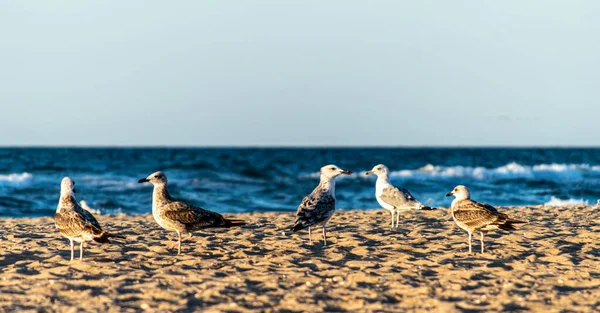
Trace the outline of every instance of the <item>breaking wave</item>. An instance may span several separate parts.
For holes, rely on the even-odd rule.
[[[589,176],[596,176],[600,177],[600,166],[593,166],[586,164],[542,164],[530,166],[513,162],[497,168],[455,166],[437,166],[429,164],[418,169],[414,170],[408,170],[392,171],[391,176],[396,177],[424,179],[447,178],[468,178],[478,180],[524,179],[531,180],[572,181],[577,181]]]
[[[0,185],[12,184],[16,184],[25,182],[31,180],[33,176],[32,174],[25,172],[23,173],[22,173],[0,174]]]
[[[577,181],[589,177],[597,176],[600,179],[600,165],[576,164],[542,164],[530,166],[513,162],[497,168],[459,166],[440,166],[429,164],[417,169],[408,169],[396,171],[391,171],[390,177],[395,178],[426,180],[436,180],[456,178],[479,180],[508,180],[517,179],[534,180],[557,181]],[[365,171],[360,171],[347,176],[343,175],[339,178],[362,179],[366,179],[368,176],[362,175]],[[319,171],[299,176],[302,178],[318,178],[320,175]]]
[[[550,200],[543,205],[550,206],[562,206],[581,205],[587,205],[590,203],[586,200],[582,199],[565,199],[565,200],[552,196]]]

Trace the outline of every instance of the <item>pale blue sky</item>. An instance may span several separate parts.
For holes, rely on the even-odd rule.
[[[251,145],[600,145],[600,1],[280,1],[21,1],[13,0],[0,3],[0,145]]]

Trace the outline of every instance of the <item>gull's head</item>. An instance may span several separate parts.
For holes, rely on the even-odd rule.
[[[74,188],[75,183],[72,179],[68,177],[64,177],[61,182],[61,195],[68,195],[72,196],[76,193],[75,186]]]
[[[160,170],[149,175],[148,177],[140,179],[138,182],[139,183],[149,182],[154,185],[160,185],[165,184],[167,183],[167,179],[166,175],[162,172]]]
[[[320,169],[321,177],[323,177],[331,179],[343,174],[349,175],[353,173],[350,171],[341,169],[335,165],[331,164],[332,165],[328,165],[324,166]]]
[[[470,193],[467,187],[463,185],[457,185],[453,190],[446,194],[446,196],[453,196],[458,200],[463,200],[470,199]]]
[[[381,164],[374,166],[372,169],[366,172],[365,171],[365,175],[369,175],[374,174],[378,176],[385,175],[386,175],[389,173],[388,169],[385,165]]]

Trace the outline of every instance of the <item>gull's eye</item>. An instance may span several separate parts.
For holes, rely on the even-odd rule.
[[[337,168],[334,167],[330,167],[330,170],[335,170]]]

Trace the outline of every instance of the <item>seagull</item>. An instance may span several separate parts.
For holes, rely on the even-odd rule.
[[[237,226],[246,225],[245,221],[237,219],[229,219],[225,218],[220,214],[173,199],[170,195],[167,188],[167,177],[163,172],[158,171],[145,178],[140,179],[137,183],[143,183],[148,182],[154,185],[152,201],[152,213],[155,220],[161,227],[169,231],[175,231],[178,236],[177,248],[179,256],[181,253],[181,233],[189,233],[191,238],[192,232],[207,228],[227,228]]]
[[[400,214],[401,212],[415,209],[428,210],[432,210],[432,208],[428,206],[424,206],[422,203],[415,199],[413,195],[407,190],[403,188],[398,188],[390,184],[389,179],[389,170],[385,165],[380,164],[375,166],[374,166],[372,170],[365,172],[365,175],[369,175],[373,174],[377,175],[376,187],[376,191],[375,195],[378,202],[382,207],[390,211],[391,215],[391,225],[394,229],[394,216],[396,216],[396,227],[399,227]]]
[[[323,229],[323,235],[324,245],[327,245],[326,236],[326,224],[332,216],[335,210],[335,178],[342,174],[350,175],[352,172],[347,170],[343,170],[334,165],[328,165],[320,168],[320,182],[313,192],[304,198],[298,208],[296,215],[296,219],[291,229],[292,233],[303,229],[308,228],[309,232],[309,241],[312,246],[311,229],[312,226],[321,225]]]
[[[470,199],[470,193],[467,187],[459,185],[446,195],[455,197],[451,205],[451,210],[452,216],[455,222],[459,227],[468,232],[469,240],[469,253],[472,253],[472,233],[480,231],[481,253],[484,253],[484,233],[490,230],[499,229],[509,231],[516,229],[513,224],[517,224],[528,223],[525,221],[517,220],[509,218],[506,214],[498,212],[496,208],[490,205],[483,203],[474,201]]]
[[[79,206],[74,198],[75,190],[74,186],[75,182],[68,177],[62,178],[60,197],[55,216],[55,225],[62,235],[66,237],[70,241],[71,257],[70,261],[74,260],[74,241],[80,242],[80,261],[83,260],[83,247],[85,241],[95,241],[101,243],[110,243],[109,238],[115,237],[124,239],[125,237],[104,231],[93,215]]]
[[[85,210],[93,214],[101,214],[101,211],[96,209],[91,208],[87,203],[85,200],[81,200],[79,203],[80,206]]]

